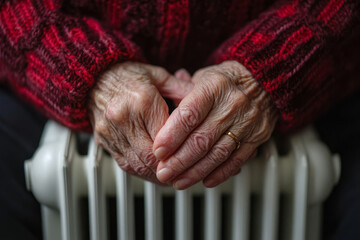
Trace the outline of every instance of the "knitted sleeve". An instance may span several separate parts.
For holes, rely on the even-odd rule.
[[[142,59],[138,48],[126,39],[120,33],[107,31],[97,20],[84,16],[76,17],[61,12],[62,1],[52,0],[23,0],[19,1],[0,1],[0,77],[6,81],[25,101],[29,102],[46,115],[74,130],[89,131],[91,127],[88,118],[86,103],[87,94],[94,84],[94,79],[111,64],[121,61]]]
[[[281,2],[259,15],[259,17],[241,29],[217,49],[212,56],[210,62],[217,63],[227,60],[236,60],[243,64],[249,70],[271,97],[281,117],[277,129],[281,132],[287,132],[295,130],[314,119],[328,108],[337,99],[359,87],[360,78],[351,76],[350,72],[354,73],[358,72],[359,57],[354,58],[354,53],[359,54],[359,28],[355,29],[359,22],[359,0],[322,0],[318,1],[312,0],[295,0]]]

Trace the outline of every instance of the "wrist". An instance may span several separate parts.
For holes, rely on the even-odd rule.
[[[118,82],[116,71],[114,71],[118,64],[106,70],[101,73],[97,79],[93,87],[89,93],[88,97],[87,104],[88,113],[91,124],[94,129],[95,123],[95,118],[96,120],[95,114],[99,114],[101,112],[105,112],[107,104],[111,101],[112,95],[115,95],[120,85]]]

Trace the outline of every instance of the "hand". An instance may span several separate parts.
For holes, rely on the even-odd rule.
[[[173,186],[178,189],[184,189],[202,180],[207,187],[213,187],[223,182],[231,176],[240,172],[242,166],[247,159],[256,153],[256,148],[270,137],[276,123],[277,115],[270,98],[244,66],[234,61],[228,61],[221,64],[205,68],[196,72],[193,77],[194,88],[181,102],[168,119],[155,138],[153,149],[156,156],[161,161],[157,168],[157,177],[162,182],[172,181]],[[231,131],[241,142],[240,148],[236,150],[237,145],[231,137],[226,135],[226,131]]]
[[[162,96],[171,98],[178,102],[192,89],[192,84],[188,81],[181,81],[172,76],[162,68],[145,64],[128,62],[113,66],[111,69],[103,73],[99,78],[94,88],[91,92],[88,106],[89,108],[91,122],[94,130],[94,136],[96,143],[108,151],[117,162],[122,169],[134,175],[137,175],[145,179],[158,183],[155,173],[158,162],[154,156],[152,150],[153,142],[157,133],[169,117],[167,105]]]

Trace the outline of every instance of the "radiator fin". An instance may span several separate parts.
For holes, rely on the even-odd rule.
[[[129,175],[121,170],[113,159],[90,138],[87,155],[80,155],[76,145],[76,134],[52,122],[48,122],[40,146],[32,159],[25,162],[27,188],[31,190],[42,205],[44,239],[58,239],[67,240],[80,240],[87,238],[94,240],[106,240],[110,238],[109,225],[117,225],[117,240],[137,240],[141,235],[147,240],[163,240],[163,233],[173,235],[176,240],[189,240],[201,238],[208,240],[228,239],[237,240],[305,240],[318,240],[320,236],[321,205],[339,178],[339,157],[333,157],[327,148],[316,136],[312,130],[307,130],[286,140],[288,147],[287,151],[278,152],[278,141],[271,139],[261,147],[259,156],[244,165],[241,173],[215,188],[207,189],[200,183],[187,190],[177,191],[169,187],[162,187]],[[110,197],[116,197],[116,218],[111,220],[108,210],[113,203],[109,204]],[[139,217],[135,216],[140,208],[145,227],[138,227]],[[81,209],[88,209],[89,222],[83,221]],[[135,199],[144,199],[142,207],[135,206]],[[172,225],[175,221],[176,226],[170,229],[162,227]],[[163,204],[163,199],[169,200],[172,204]],[[84,198],[88,204],[88,208],[84,208]],[[168,220],[163,222],[164,213]]]

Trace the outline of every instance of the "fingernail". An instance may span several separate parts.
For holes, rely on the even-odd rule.
[[[171,178],[173,174],[171,170],[167,168],[163,168],[157,172],[157,177],[160,182],[166,182]]]
[[[163,147],[160,147],[156,149],[154,153],[154,154],[158,161],[159,160],[164,160],[168,152],[167,148]]]
[[[184,189],[190,186],[192,182],[191,181],[191,180],[187,178],[182,178],[184,179],[181,179],[175,182],[173,185],[175,189],[180,190]]]

